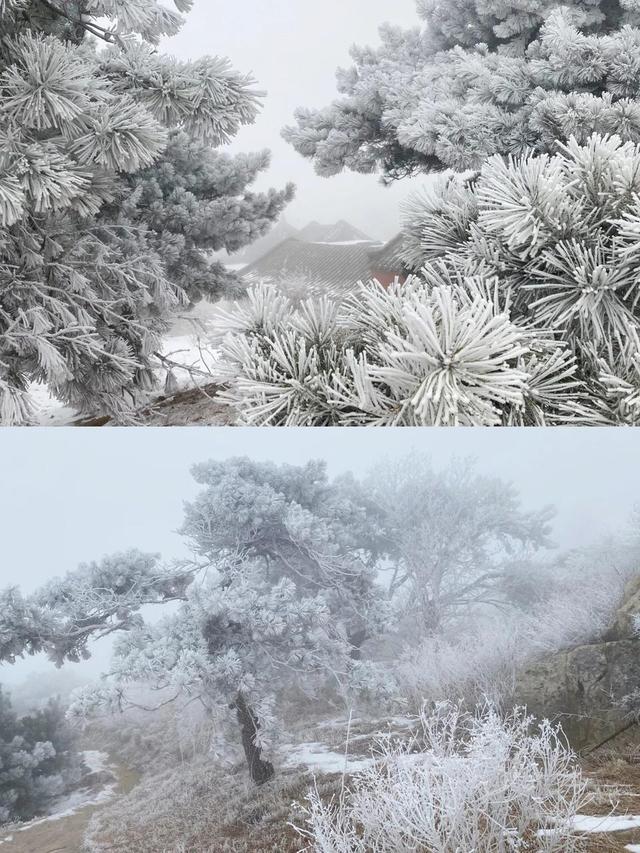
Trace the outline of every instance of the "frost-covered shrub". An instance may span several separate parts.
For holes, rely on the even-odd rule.
[[[247,305],[226,318],[230,329],[222,345],[220,378],[230,384],[225,396],[243,422],[261,425],[494,425],[633,424],[640,422],[640,316],[639,239],[640,146],[594,135],[583,146],[573,139],[554,156],[529,154],[509,161],[496,156],[472,179],[455,176],[442,179],[430,193],[413,201],[407,212],[405,259],[416,275],[387,289],[375,283],[363,284],[340,305],[327,299],[295,306],[285,299],[258,288]]]
[[[377,701],[401,698],[409,707],[417,711],[424,702],[456,701],[470,707],[487,699],[498,705],[511,701],[519,671],[540,657],[556,651],[600,639],[611,626],[617,609],[624,600],[625,587],[631,577],[637,577],[640,564],[633,550],[608,544],[573,553],[548,566],[529,567],[528,573],[537,591],[537,600],[520,609],[502,610],[498,618],[486,611],[476,615],[467,608],[459,621],[437,635],[425,637],[412,646],[406,646],[391,664],[379,665],[377,673]],[[376,687],[371,682],[366,687],[367,695],[375,691]]]
[[[458,640],[426,638],[417,647],[405,650],[393,668],[398,692],[404,697],[410,709],[419,710],[425,701],[432,702],[450,701],[463,703],[470,707],[485,700],[498,704],[511,694],[518,666],[529,652],[518,632],[518,625],[511,621],[504,625],[492,621],[477,630],[462,636]]]
[[[155,0],[38,1],[4,0],[0,4],[0,266],[0,424],[13,424],[30,418],[29,382],[44,381],[57,398],[79,409],[104,409],[123,416],[154,384],[154,356],[174,310],[189,299],[216,297],[239,283],[221,264],[209,264],[206,252],[223,248],[234,251],[265,232],[291,197],[293,188],[254,194],[249,187],[268,164],[268,152],[232,157],[215,149],[256,117],[259,101],[252,79],[233,70],[227,60],[212,56],[184,63],[155,49],[163,37],[177,33],[192,2],[176,0],[175,11]]]
[[[617,548],[610,543],[572,553],[539,577],[539,584],[544,593],[540,601],[520,618],[523,645],[534,653],[553,651],[593,641],[601,637],[611,627],[616,611],[623,602],[626,584],[640,571],[640,561],[633,549]]]
[[[423,712],[419,734],[409,746],[382,740],[378,763],[351,778],[341,796],[328,801],[313,789],[308,796],[307,824],[301,831],[315,853],[394,853],[417,850],[457,853],[464,850],[485,853],[512,850],[535,853],[567,853],[581,849],[581,841],[573,836],[570,819],[587,803],[586,783],[571,751],[565,746],[561,733],[546,721],[535,727],[532,720],[518,709],[503,720],[492,708],[473,716],[463,714],[454,707],[442,706],[430,714]]]
[[[44,810],[51,799],[62,792],[80,777],[80,762],[72,734],[65,720],[63,711],[55,702],[51,702],[44,708],[31,714],[18,718],[12,709],[9,697],[0,690],[0,823],[31,818]]]

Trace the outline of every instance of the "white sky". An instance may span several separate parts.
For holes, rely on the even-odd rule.
[[[0,459],[2,486],[0,493],[0,587],[16,583],[28,591],[46,579],[75,567],[80,561],[96,559],[109,552],[133,547],[162,552],[167,558],[183,553],[181,538],[174,532],[181,524],[183,502],[194,496],[199,488],[192,480],[188,468],[198,461],[244,455],[257,459],[300,464],[312,458],[326,458],[332,474],[348,470],[362,475],[384,457],[400,457],[412,452],[426,453],[439,468],[455,457],[475,457],[477,469],[514,483],[522,495],[523,503],[531,508],[551,504],[557,505],[556,540],[564,548],[623,525],[640,496],[640,445],[636,431],[621,429],[486,430],[480,429],[244,429],[240,428],[120,429],[41,429],[1,430]]]
[[[261,179],[259,187],[282,186],[289,180],[297,184],[297,197],[285,214],[290,223],[299,227],[314,219],[329,222],[344,218],[379,240],[389,238],[399,230],[399,204],[420,181],[403,181],[388,189],[379,185],[377,176],[364,176],[347,173],[328,179],[315,176],[312,164],[297,154],[280,136],[281,127],[292,123],[295,107],[323,107],[336,97],[335,69],[350,66],[349,49],[352,44],[379,44],[378,28],[385,20],[408,28],[419,23],[414,0],[267,0],[236,0],[224,3],[214,0],[196,0],[183,31],[162,43],[162,50],[184,59],[193,59],[206,54],[228,56],[237,70],[253,73],[260,89],[268,91],[263,110],[255,125],[243,129],[232,145],[233,150],[259,150],[269,147],[273,153],[272,167],[266,179]]]
[[[524,507],[535,508],[553,504],[558,508],[554,538],[559,547],[566,548],[586,543],[624,527],[634,506],[640,503],[640,458],[638,433],[621,428],[585,429],[304,429],[181,428],[177,429],[23,429],[0,429],[0,556],[0,586],[17,585],[27,592],[52,577],[105,554],[134,547],[173,557],[184,553],[182,540],[175,532],[181,523],[183,502],[192,498],[199,489],[188,474],[191,464],[209,459],[245,455],[261,460],[300,464],[312,458],[326,458],[331,475],[348,470],[362,475],[384,457],[400,457],[413,452],[427,453],[438,468],[455,458],[475,457],[478,471],[499,476],[519,488]],[[0,682],[14,683],[44,664],[29,660],[13,668],[5,666],[0,673]],[[105,648],[86,669],[90,677],[108,662]]]

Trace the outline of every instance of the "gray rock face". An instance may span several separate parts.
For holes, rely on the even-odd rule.
[[[622,699],[640,686],[640,638],[634,635],[633,615],[640,612],[640,576],[628,585],[623,604],[616,613],[612,626],[602,639],[553,654],[526,668],[517,679],[515,693],[516,703],[525,705],[532,714],[560,722],[572,746],[578,751],[587,751],[598,746],[628,727],[630,719],[620,705]]]

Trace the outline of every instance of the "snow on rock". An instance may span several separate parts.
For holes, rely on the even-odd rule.
[[[631,851],[631,853],[640,853],[640,845],[632,844],[628,845],[626,845],[625,849],[629,851]]]

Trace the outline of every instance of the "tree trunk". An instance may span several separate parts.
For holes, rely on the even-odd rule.
[[[254,711],[248,704],[243,694],[239,691],[233,704],[236,710],[238,721],[240,725],[242,743],[251,778],[257,785],[261,785],[271,780],[275,772],[272,764],[261,758],[262,749],[256,745],[255,740],[260,728],[260,722]]]
[[[348,639],[350,647],[349,655],[351,660],[358,661],[362,659],[362,646],[367,639],[367,632],[365,628],[361,628],[349,634]]]

